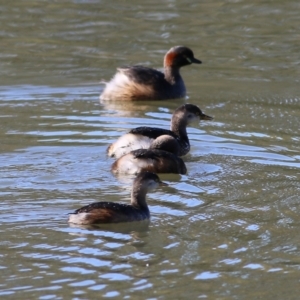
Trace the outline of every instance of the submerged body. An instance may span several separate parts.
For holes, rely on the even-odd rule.
[[[105,88],[100,96],[100,100],[119,100],[123,101],[130,100],[159,100],[179,98],[186,96],[186,90],[184,82],[179,71],[182,66],[189,65],[193,63],[199,64],[202,62],[195,58],[191,49],[183,46],[174,46],[166,54],[164,58],[164,72],[161,72],[155,69],[141,66],[135,66],[119,68],[118,67],[117,72],[110,82],[107,82]]]
[[[146,196],[147,192],[156,188],[160,185],[164,185],[156,174],[149,172],[145,172],[138,174],[133,183],[133,186],[131,194],[131,205],[109,202],[99,202],[93,203],[76,210],[75,212],[70,214],[68,222],[75,224],[86,225],[106,223],[114,223],[138,221],[146,220],[150,218],[150,214],[146,200]]]
[[[172,116],[171,123],[171,130],[161,129],[162,128],[140,127],[133,129],[128,133],[122,136],[115,142],[109,146],[107,150],[108,156],[118,158],[136,149],[149,149],[153,143],[157,143],[156,149],[163,149],[172,152],[179,156],[186,155],[190,149],[190,145],[186,129],[189,124],[197,120],[212,120],[212,118],[204,114],[196,105],[190,104],[185,104],[176,109]],[[176,153],[171,150],[176,148]],[[163,146],[159,147],[161,143]]]
[[[174,154],[163,150],[153,149],[140,149],[129,152],[128,154],[121,157],[113,163],[111,169],[114,174],[137,174],[141,172],[146,171],[158,173],[165,173],[186,174],[187,170],[185,164],[181,158]]]

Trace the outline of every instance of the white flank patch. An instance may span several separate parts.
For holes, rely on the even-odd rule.
[[[110,82],[106,83],[106,85],[103,92],[100,96],[100,100],[114,100],[116,96],[116,95],[120,94],[121,96],[124,92],[125,87],[131,84],[131,82],[127,76],[123,73],[121,72],[117,72]]]
[[[136,174],[140,172],[141,172],[141,170],[146,168],[150,165],[153,165],[153,161],[150,159],[135,159],[129,152],[129,154],[122,156],[117,162],[117,171],[118,173],[129,174]]]
[[[117,159],[130,152],[131,151],[139,149],[148,149],[153,140],[148,137],[136,134],[133,134],[129,133],[120,137],[116,142],[112,144],[109,150],[108,154],[111,158],[113,156]]]
[[[79,224],[84,225],[82,224],[87,224],[87,219],[89,214],[87,213],[81,213],[77,214],[70,214],[69,217],[68,222],[70,223]]]

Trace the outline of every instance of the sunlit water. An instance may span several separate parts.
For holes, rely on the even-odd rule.
[[[249,2],[244,1],[201,3],[190,1],[169,1],[149,4],[118,2],[68,1],[62,2],[2,1],[0,18],[2,22],[0,60],[0,170],[1,230],[0,253],[0,296],[13,299],[98,299],[102,298],[137,299],[283,299],[297,299],[299,295],[300,251],[299,222],[299,183],[300,165],[299,142],[300,115],[299,104],[299,3],[295,1]],[[169,185],[149,194],[147,199],[151,213],[150,223],[86,227],[70,226],[67,222],[68,213],[86,204],[101,200],[128,203],[133,176],[114,177],[109,170],[113,160],[106,157],[106,147],[129,128],[145,125],[169,128],[172,111],[185,102],[197,104],[205,113],[214,117],[214,121],[195,124],[188,129],[192,150],[184,157],[188,170],[187,175],[160,175]],[[99,103],[100,81],[111,77],[119,65],[140,63],[161,68],[163,54],[172,46],[178,44],[190,46],[204,65],[185,67],[182,71],[188,90],[188,98],[169,101],[132,103]]]

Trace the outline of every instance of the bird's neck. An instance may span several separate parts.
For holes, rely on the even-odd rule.
[[[165,78],[169,83],[173,85],[181,81],[182,79],[179,70],[181,70],[177,67],[171,66],[165,66],[164,69]]]
[[[173,132],[177,135],[182,139],[187,139],[187,131],[186,126],[187,128],[187,122],[183,119],[178,118],[176,117],[172,117],[171,126],[171,131]]]
[[[133,187],[131,194],[131,205],[137,208],[144,209],[144,210],[148,210],[148,206],[146,202],[146,196],[147,190],[144,189],[139,187]]]

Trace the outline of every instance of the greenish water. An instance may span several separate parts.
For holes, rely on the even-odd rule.
[[[223,2],[167,1],[150,3],[115,1],[67,1],[2,1],[0,5],[1,35],[0,66],[0,199],[1,216],[0,267],[1,271],[0,296],[9,299],[97,299],[101,298],[126,299],[283,299],[298,299],[300,263],[299,236],[299,176],[300,172],[299,137],[300,120],[299,97],[299,5],[298,1],[227,1]],[[129,203],[132,177],[115,178],[110,171],[112,160],[106,157],[106,147],[128,129],[143,125],[169,128],[171,113],[184,102],[196,104],[206,113],[214,117],[214,121],[195,124],[188,129],[192,147],[191,152],[184,158],[189,172],[185,176],[164,175],[160,177],[170,185],[148,195],[148,202],[152,217],[148,227],[137,224],[105,226],[96,229],[69,226],[66,215],[83,205],[100,200]],[[111,78],[119,65],[140,64],[160,68],[165,52],[174,45],[186,45],[193,49],[195,56],[203,61],[203,65],[186,67],[182,71],[189,98],[169,101],[133,103],[99,103],[98,97],[103,87],[99,81]]]

